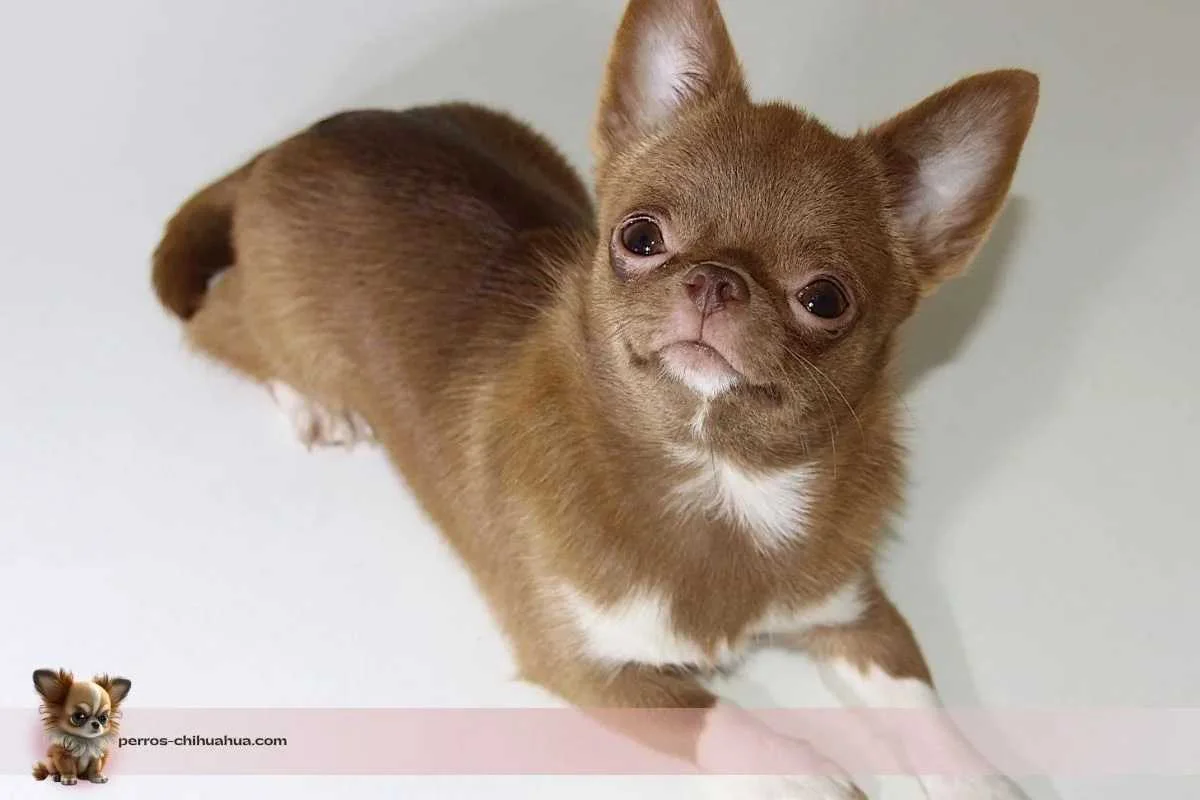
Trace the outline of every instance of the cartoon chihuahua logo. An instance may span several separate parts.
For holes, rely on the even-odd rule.
[[[120,706],[131,688],[131,681],[120,677],[98,676],[91,680],[75,680],[72,674],[64,670],[39,669],[33,673],[34,687],[43,700],[40,708],[44,726],[50,742],[46,760],[34,764],[33,777],[40,781],[50,777],[64,785],[75,785],[81,777],[93,783],[104,783],[108,780],[103,771],[109,750],[116,740],[119,726]]]

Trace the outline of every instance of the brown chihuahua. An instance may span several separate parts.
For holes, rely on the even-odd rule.
[[[33,765],[33,777],[39,781],[51,777],[65,785],[74,785],[81,777],[93,783],[105,783],[108,779],[102,772],[119,729],[120,706],[132,686],[130,680],[118,677],[99,676],[91,680],[75,680],[70,672],[39,669],[33,673],[34,687],[43,700],[41,707],[43,723],[51,744],[46,760]]]
[[[810,654],[837,688],[867,705],[937,707],[929,672],[908,625],[882,591],[873,567],[884,523],[897,506],[903,481],[891,363],[897,330],[922,297],[965,268],[1000,212],[1037,105],[1038,79],[1012,69],[968,77],[882,124],[847,138],[790,105],[753,102],[715,0],[632,0],[613,44],[595,127],[595,205],[579,177],[547,140],[509,116],[467,104],[340,114],[273,147],[189,200],[171,220],[155,256],[153,278],[161,302],[183,319],[192,345],[268,386],[307,444],[378,440],[470,569],[511,641],[523,675],[582,708],[696,708],[687,725],[641,726],[630,735],[715,773],[739,750],[781,746],[783,738],[708,690],[704,677],[763,640]],[[841,798],[862,796],[844,776],[747,777],[731,797]],[[930,797],[963,800],[1022,798],[1007,779],[979,769],[971,776],[921,778]]]

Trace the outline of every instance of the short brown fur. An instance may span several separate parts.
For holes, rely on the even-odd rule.
[[[1037,100],[1037,80],[1027,72],[1001,71],[968,78],[876,129],[845,138],[789,105],[752,103],[717,7],[712,1],[634,1],[614,43],[595,132],[597,207],[565,160],[533,130],[506,115],[469,105],[348,113],[326,120],[269,150],[181,207],[155,255],[154,284],[164,305],[186,320],[191,343],[261,382],[282,381],[329,409],[362,414],[427,511],[465,560],[516,650],[523,674],[582,706],[707,707],[715,698],[688,674],[630,663],[618,669],[589,660],[546,588],[564,580],[603,607],[635,587],[653,587],[666,594],[677,632],[709,649],[745,639],[749,623],[775,605],[804,608],[853,580],[866,580],[868,611],[851,627],[812,631],[785,643],[926,680],[930,676],[911,633],[872,575],[884,523],[901,498],[903,451],[897,441],[897,403],[890,365],[896,330],[922,296],[966,264],[1002,206]],[[744,380],[709,402],[700,435],[692,428],[700,401],[689,387],[661,376],[661,355],[652,346],[684,270],[708,261],[730,265],[753,289],[746,307],[728,311],[730,352]],[[750,471],[812,465],[811,507],[803,535],[767,551],[735,523],[664,502],[695,470],[670,455],[675,446],[700,448]],[[978,180],[951,210],[915,206],[938,201],[915,182],[923,161],[954,136],[978,127],[992,146]],[[615,274],[612,235],[634,209],[658,209],[677,247],[666,265],[633,278]],[[674,90],[668,111],[652,107],[641,48],[647,31],[684,31],[696,66]],[[854,309],[849,329],[832,333],[797,320],[789,299],[808,274],[829,271],[848,287]],[[687,736],[661,746],[687,753]]]

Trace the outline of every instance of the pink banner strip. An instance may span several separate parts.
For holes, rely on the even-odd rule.
[[[176,775],[521,775],[653,775],[694,773],[690,764],[651,751],[612,729],[698,724],[700,712],[604,710],[593,716],[569,709],[130,709],[125,710],[120,745],[111,752],[109,774]],[[1200,775],[1200,708],[1026,711],[950,711],[803,709],[755,711],[757,718],[785,735],[807,742],[846,771],[858,774],[964,774],[981,772],[980,762],[947,743],[946,726],[950,720],[999,771],[1013,775],[1096,777],[1128,775]],[[26,774],[47,748],[36,712],[26,709],[0,709],[0,774]],[[827,768],[801,756],[792,761],[775,753],[732,758],[721,770],[733,774],[811,774]]]

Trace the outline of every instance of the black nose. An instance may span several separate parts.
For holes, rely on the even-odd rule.
[[[99,722],[94,720],[91,723],[91,727],[95,730],[99,730],[101,726]]]
[[[684,287],[689,297],[703,313],[711,313],[722,309],[728,304],[748,301],[749,297],[749,289],[745,280],[736,272],[728,268],[714,264],[701,264],[689,272],[684,279]]]

